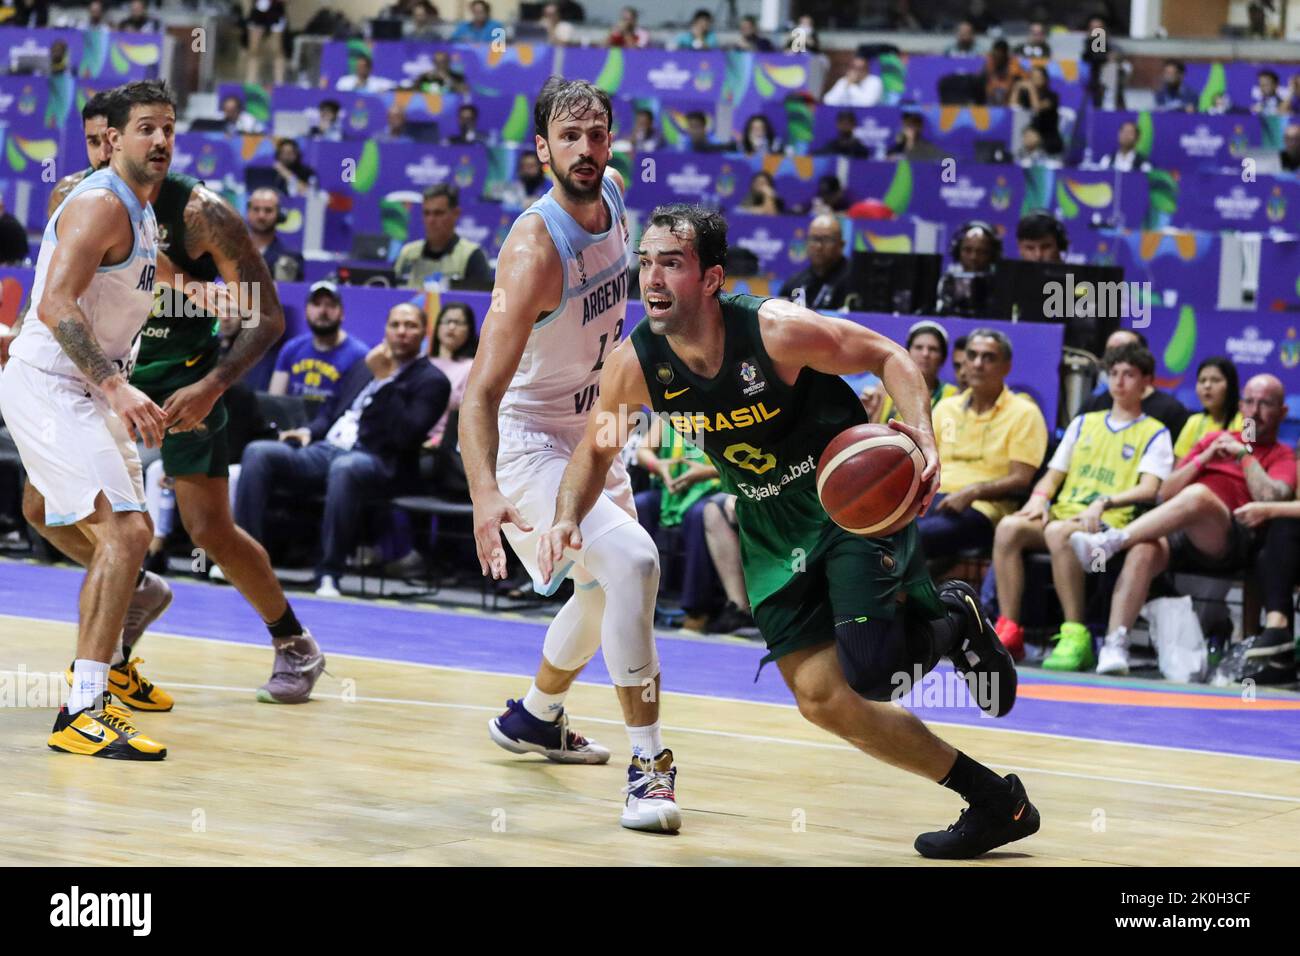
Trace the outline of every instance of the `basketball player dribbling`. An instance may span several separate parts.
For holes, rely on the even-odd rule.
[[[727,224],[719,213],[688,205],[656,208],[640,241],[640,286],[647,317],[604,362],[597,406],[560,484],[553,525],[541,540],[538,564],[546,577],[561,553],[582,547],[587,515],[620,448],[609,438],[618,422],[648,406],[709,455],[736,501],[745,580],[756,622],[804,718],[874,757],[937,782],[962,796],[971,804],[948,830],[919,835],[914,847],[926,857],[968,858],[1037,832],[1040,818],[1015,775],[1003,778],[933,735],[915,715],[891,703],[905,677],[929,671],[946,655],[974,687],[977,704],[994,717],[1009,711],[1015,699],[1016,671],[968,584],[949,581],[937,590],[927,570],[914,523],[889,537],[865,538],[842,530],[829,519],[818,498],[816,464],[832,438],[868,418],[855,393],[839,376],[871,371],[881,378],[903,419],[890,424],[916,441],[928,464],[921,477],[926,504],[939,484],[939,465],[925,380],[901,346],[848,320],[824,316],[782,300],[723,293]]]
[[[611,752],[569,728],[563,705],[571,684],[600,647],[620,701],[632,750],[621,823],[631,829],[673,832],[680,828],[672,753],[662,745],[659,721],[659,665],[653,634],[653,616],[659,575],[657,546],[636,520],[632,489],[622,465],[602,473],[602,493],[583,519],[584,546],[565,555],[561,567],[545,587],[537,567],[538,528],[549,524],[560,478],[595,400],[600,371],[623,333],[627,298],[627,233],[621,176],[606,167],[610,157],[612,112],[608,95],[589,83],[552,77],[541,90],[534,111],[536,151],[554,172],[555,186],[516,220],[499,256],[492,308],[487,315],[459,417],[459,435],[473,503],[476,544],[483,573],[505,578],[503,531],[539,591],[550,594],[571,574],[575,591],[548,627],[540,667],[527,694],[489,724],[495,743],[515,753],[539,753],[556,762],[605,764]]]
[[[48,747],[73,754],[140,760],[162,760],[167,748],[137,730],[127,712],[108,701],[107,675],[152,531],[147,517],[136,435],[151,447],[161,444],[166,419],[161,408],[128,382],[134,341],[152,310],[157,261],[157,226],[148,198],[169,171],[173,145],[176,105],[163,84],[151,80],[126,84],[112,98],[106,134],[113,154],[109,166],[86,177],[70,192],[45,229],[34,277],[31,308],[0,375],[0,407],[30,480],[46,501],[45,524],[78,527],[93,543],[80,598],[77,645],[69,703],[58,712]]]

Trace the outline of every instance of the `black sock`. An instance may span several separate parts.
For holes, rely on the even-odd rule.
[[[962,611],[948,609],[944,617],[931,619],[928,623],[931,632],[932,652],[938,657],[944,657],[960,647],[967,624],[966,614]]]
[[[1009,785],[1007,781],[988,768],[958,750],[956,760],[947,775],[940,781],[940,785],[957,793],[969,802],[974,802],[981,798],[1003,796],[1009,793]]]
[[[299,636],[303,633],[303,629],[297,618],[291,606],[287,604],[285,613],[277,620],[266,624],[272,638],[286,638]]]

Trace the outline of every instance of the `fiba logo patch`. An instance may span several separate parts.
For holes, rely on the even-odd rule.
[[[674,371],[669,363],[661,363],[656,366],[656,377],[659,383],[666,386],[673,383],[675,376]]]
[[[584,256],[583,252],[579,251],[576,256],[576,265],[579,275],[579,279],[580,285],[585,286],[588,280],[585,270]]]
[[[765,391],[767,384],[762,373],[751,359],[740,362],[739,375],[742,382],[742,393],[746,396],[752,396]]]

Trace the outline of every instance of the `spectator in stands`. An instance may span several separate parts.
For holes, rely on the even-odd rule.
[[[1164,62],[1161,85],[1155,91],[1156,110],[1167,111],[1182,111],[1191,112],[1196,109],[1197,98],[1194,92],[1184,84],[1185,66],[1180,60],[1168,59]]]
[[[954,260],[941,278],[938,289],[936,310],[939,315],[952,315],[970,317],[986,317],[992,301],[992,276],[1001,257],[1001,240],[993,226],[980,221],[970,221],[959,228],[950,251]]]
[[[952,364],[954,376],[954,380],[959,391],[964,391],[969,385],[965,373],[965,350],[968,337],[963,335],[954,340],[952,347]]]
[[[687,626],[702,630],[715,603],[716,583],[705,534],[703,516],[706,503],[717,491],[720,485],[717,469],[696,445],[684,441],[678,432],[656,417],[652,420],[646,441],[637,448],[636,462],[652,476],[652,488],[636,495],[636,509],[639,521],[652,538],[660,539],[659,529],[680,527],[682,541],[681,604],[688,616]]]
[[[1241,431],[1243,424],[1240,408],[1240,395],[1238,373],[1234,363],[1226,357],[1219,356],[1204,359],[1197,368],[1196,392],[1204,410],[1190,415],[1177,436],[1173,451],[1178,459],[1184,458],[1197,443],[1210,432],[1229,431]]]
[[[948,154],[923,136],[925,120],[922,113],[912,110],[907,110],[902,113],[900,130],[886,151],[887,157],[893,159],[906,159],[913,162],[926,161],[940,161]]]
[[[620,47],[643,48],[649,44],[650,38],[649,32],[638,25],[639,13],[635,7],[627,6],[622,9],[619,22],[611,31],[607,39],[607,44],[612,47]]]
[[[787,51],[798,53],[821,53],[820,40],[817,33],[814,19],[811,15],[803,14],[792,28],[785,45]]]
[[[386,116],[386,129],[375,138],[380,142],[408,142],[412,140],[407,130],[407,122],[405,106],[395,102],[388,110]]]
[[[1094,14],[1088,18],[1082,41],[1082,46],[1079,58],[1081,63],[1086,64],[1088,68],[1088,77],[1085,85],[1093,108],[1101,109],[1104,104],[1106,89],[1103,77],[1103,71],[1106,64],[1111,61],[1120,62],[1122,58],[1121,52],[1113,42],[1108,32],[1106,18],[1100,14]],[[1122,93],[1116,89],[1118,102],[1115,108],[1122,109]]]
[[[70,22],[68,26],[85,32],[95,30],[103,31],[110,30],[111,26],[104,16],[104,5],[102,0],[91,0],[86,9],[85,15]]]
[[[221,117],[225,123],[225,133],[229,136],[241,134],[258,134],[264,132],[264,125],[244,109],[244,105],[240,98],[232,94],[225,97],[221,103]]]
[[[633,152],[650,152],[659,149],[661,145],[656,127],[654,114],[650,109],[640,108],[635,111],[633,127],[630,135],[629,146]]]
[[[542,164],[535,152],[525,151],[520,154],[517,160],[516,176],[504,189],[501,196],[502,207],[514,211],[522,211],[530,206],[544,195],[550,187],[550,181],[546,175]]]
[[[1134,505],[1154,503],[1161,484],[1173,469],[1174,456],[1168,428],[1141,411],[1140,399],[1154,377],[1155,361],[1149,350],[1133,342],[1108,351],[1103,360],[1113,401],[1113,410],[1088,413],[1075,417],[1025,505],[998,523],[992,550],[1000,616],[994,626],[1002,643],[1018,661],[1024,654],[1024,633],[1019,621],[1024,590],[1024,551],[1050,551],[1053,582],[1065,616],[1054,649],[1042,666],[1056,670],[1091,670],[1094,664],[1092,637],[1085,624],[1085,578],[1068,542],[1072,533],[1124,527],[1134,518]],[[1127,672],[1106,651],[1098,672]]]
[[[433,55],[433,68],[415,78],[410,84],[411,88],[426,92],[454,93],[464,95],[470,91],[463,72],[454,69],[451,64],[450,53],[446,50],[436,50]]]
[[[932,410],[941,400],[957,395],[960,390],[954,385],[943,381],[938,377],[948,356],[948,339],[946,330],[934,320],[924,319],[913,324],[909,329],[906,344],[909,355],[922,373],[930,392]],[[864,398],[864,406],[873,422],[884,423],[898,417],[892,397],[884,390],[883,386],[877,385]]]
[[[1281,168],[1285,171],[1290,172],[1300,171],[1300,125],[1293,124],[1287,126],[1284,132],[1284,146],[1279,155]]]
[[[1017,225],[1016,235],[1018,256],[1022,260],[1036,262],[1060,262],[1064,251],[1068,246],[1068,235],[1063,224],[1045,210],[1036,210],[1029,213],[1020,219]]]
[[[1025,168],[1048,165],[1051,158],[1043,147],[1042,138],[1038,130],[1031,126],[1026,126],[1021,132],[1021,142],[1014,154],[1015,162]]]
[[[836,136],[813,151],[818,155],[836,155],[866,159],[872,158],[873,151],[855,135],[856,123],[856,115],[850,110],[840,110],[836,115]]]
[[[894,0],[893,4],[887,14],[889,29],[896,31],[921,32],[928,29],[924,22],[910,10],[910,0]]]
[[[277,228],[281,221],[280,195],[275,189],[261,188],[254,191],[249,198],[247,208],[247,222],[250,238],[254,246],[262,255],[272,276],[278,281],[299,281],[302,277],[304,269],[303,257],[285,246],[278,237]]]
[[[1181,461],[1162,488],[1161,504],[1123,528],[1073,533],[1070,540],[1077,559],[1087,572],[1103,571],[1108,561],[1123,552],[1126,556],[1112,600],[1104,653],[1115,661],[1116,670],[1127,665],[1128,633],[1147,598],[1152,579],[1164,571],[1198,573],[1236,573],[1250,567],[1254,561],[1260,521],[1244,521],[1235,513],[1250,502],[1276,503],[1293,499],[1296,485],[1295,450],[1278,441],[1278,431],[1287,414],[1283,384],[1273,375],[1263,374],[1252,377],[1243,389],[1241,405],[1244,421],[1255,424],[1254,440],[1247,443],[1242,431],[1206,434]]]
[[[987,34],[993,31],[1000,30],[1001,21],[995,14],[988,10],[987,0],[971,0],[967,12],[966,19],[970,21],[978,34]]]
[[[339,121],[341,106],[337,100],[322,100],[317,106],[318,118],[318,124],[311,128],[309,135],[313,138],[329,142],[341,142],[343,138],[343,130],[342,125]]]
[[[482,137],[477,128],[479,113],[478,107],[471,103],[462,103],[459,107],[457,113],[458,132],[448,137],[447,145],[467,145],[482,141]]]
[[[479,341],[473,309],[464,302],[443,302],[430,340],[429,359],[447,378],[451,386],[450,398],[447,410],[430,432],[428,444],[432,447],[438,446],[442,439],[450,413],[460,408]]]
[[[924,550],[930,557],[951,556],[965,549],[989,549],[998,522],[1018,508],[1017,498],[1027,492],[1048,448],[1047,427],[1041,412],[1030,398],[1012,393],[1004,383],[1012,368],[1012,345],[1004,333],[984,327],[969,334],[964,355],[968,389],[938,402],[931,413],[942,465],[940,490],[927,514],[916,522]]]
[[[855,55],[846,74],[839,78],[823,98],[823,103],[830,106],[869,107],[878,105],[883,95],[883,84],[879,77],[871,74],[869,61],[864,57]]]
[[[325,401],[337,393],[344,377],[354,364],[365,359],[370,347],[343,330],[344,308],[337,286],[330,281],[318,281],[311,286],[304,310],[304,317],[309,330],[286,341],[279,352],[268,388],[269,394],[299,396],[315,401]]]
[[[844,254],[843,225],[839,217],[832,215],[819,215],[811,221],[808,231],[808,266],[788,279],[781,287],[780,295],[813,310],[838,310],[852,307],[856,300],[851,278],[851,264]]]
[[[1041,139],[1042,148],[1049,156],[1058,156],[1065,150],[1059,127],[1059,96],[1050,86],[1050,77],[1044,67],[1037,66],[1032,68],[1029,76],[1021,79],[1012,87],[1010,104],[1031,111],[1030,127],[1038,132]]]
[[[713,15],[706,9],[701,8],[696,10],[693,16],[688,30],[684,31],[677,36],[674,42],[674,48],[681,50],[687,49],[702,50],[714,49],[718,48],[718,42],[713,29]]]
[[[396,87],[396,83],[388,78],[373,75],[373,62],[371,56],[365,53],[354,54],[353,73],[340,77],[335,84],[335,89],[341,92],[380,93],[391,91]],[[327,81],[324,76],[321,81]]]
[[[1284,112],[1291,114],[1292,116],[1300,115],[1300,71],[1291,75],[1285,96]]]
[[[1032,59],[1050,59],[1052,54],[1045,27],[1042,22],[1032,22],[1029,26],[1029,35],[1027,39],[1020,47],[1018,52],[1020,56]]]
[[[767,171],[760,171],[752,177],[747,196],[737,208],[741,211],[752,214],[775,215],[785,214],[785,201],[780,197],[776,189],[773,177]]]
[[[1293,683],[1297,677],[1297,653],[1294,635],[1294,591],[1300,580],[1300,502],[1291,500],[1276,502],[1247,502],[1234,510],[1234,519],[1264,537],[1264,543],[1254,565],[1255,579],[1263,583],[1264,630],[1236,644],[1220,664],[1213,679],[1214,684],[1250,681],[1264,685]]]
[[[463,279],[476,285],[490,287],[494,278],[484,252],[478,244],[457,235],[455,230],[459,215],[459,190],[451,183],[440,183],[425,189],[421,209],[426,238],[406,243],[401,249],[394,264],[394,270],[400,282],[407,288],[422,288],[427,278],[440,277],[445,281]]]
[[[1089,166],[1096,169],[1112,169],[1122,172],[1137,170],[1146,171],[1151,168],[1146,156],[1137,151],[1137,145],[1139,134],[1137,124],[1131,121],[1127,121],[1121,124],[1117,134],[1117,145],[1114,151],[1104,155]]]
[[[752,15],[744,15],[739,22],[739,36],[735,48],[742,51],[764,53],[773,52],[775,48],[771,40],[761,34],[758,23],[758,19]]]
[[[817,191],[813,201],[813,208],[816,215],[834,214],[846,211],[852,205],[840,181],[836,176],[828,174],[821,177],[818,182]]]
[[[447,408],[451,388],[444,374],[420,355],[428,318],[415,304],[400,303],[388,315],[384,340],[352,367],[308,427],[282,433],[280,441],[255,441],[245,449],[236,497],[235,518],[257,540],[265,541],[264,517],[273,489],[286,489],[302,494],[326,494],[322,536],[322,558],[317,570],[319,596],[338,596],[337,582],[357,541],[366,504],[417,486],[419,451],[429,432]]]
[[[1011,57],[1008,43],[1003,39],[996,39],[986,57],[981,79],[985,90],[985,101],[988,106],[1006,106],[1010,102],[1012,89],[1023,76],[1019,63]]]
[[[284,83],[286,56],[284,48],[284,34],[288,24],[286,5],[282,0],[252,0],[246,21],[247,29],[247,65],[246,82],[255,85],[259,84],[263,62],[269,53],[272,62],[273,85],[280,85]]]
[[[450,36],[450,43],[489,43],[495,40],[504,42],[506,36],[505,29],[498,21],[490,18],[490,7],[486,0],[472,0],[470,7],[470,19],[459,24]]]
[[[142,33],[162,33],[162,26],[159,20],[149,15],[144,0],[131,0],[128,16],[119,22],[118,29],[125,32]]]
[[[439,28],[441,22],[437,9],[427,0],[418,0],[411,8],[410,19],[403,22],[403,38],[410,41],[422,41],[426,42],[437,41],[441,39]]]
[[[547,37],[546,42],[553,46],[565,46],[573,44],[575,33],[573,24],[564,20],[561,15],[560,4],[553,2],[544,4],[540,19],[541,25],[546,29]]]
[[[314,169],[303,163],[298,145],[293,139],[284,138],[277,141],[274,168],[277,172],[276,187],[283,195],[295,195],[305,191],[316,184],[316,174]]]
[[[1189,412],[1172,394],[1158,390],[1151,385],[1143,396],[1142,405],[1143,411],[1168,427],[1171,435],[1180,435],[1189,417]],[[1134,330],[1122,329],[1111,334],[1106,341],[1106,352],[1128,342],[1135,342],[1149,348],[1145,335]],[[1086,412],[1110,409],[1112,400],[1109,390],[1094,394],[1085,407]]]
[[[769,118],[762,114],[754,114],[746,122],[743,133],[737,145],[739,150],[748,156],[784,153],[784,145],[777,135]]]
[[[1252,90],[1252,104],[1251,111],[1256,114],[1272,116],[1278,114],[1283,111],[1283,99],[1279,92],[1279,79],[1276,73],[1270,69],[1263,69],[1258,72],[1256,85]]]
[[[747,631],[755,627],[745,585],[739,542],[738,527],[735,511],[736,495],[717,493],[706,499],[703,518],[706,541],[714,569],[721,581],[727,603],[706,625],[707,633],[726,634]]]
[[[686,114],[687,126],[687,137],[681,148],[688,152],[705,153],[712,153],[725,151],[729,148],[728,144],[715,143],[711,138],[709,130],[710,123],[709,119],[703,111],[693,110]]]
[[[61,38],[53,41],[49,47],[49,71],[47,75],[51,77],[59,77],[69,74],[69,47],[67,41]]]
[[[952,58],[972,57],[979,55],[978,44],[973,24],[968,20],[962,20],[957,27],[954,42],[945,49],[944,56]]]
[[[24,264],[30,255],[30,245],[23,225],[14,215],[6,210],[2,199],[0,199],[0,265],[14,266]]]

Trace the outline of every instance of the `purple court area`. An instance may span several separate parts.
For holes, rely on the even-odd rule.
[[[1300,700],[1296,694],[1258,692],[1258,708],[1206,709],[1209,697],[1228,707],[1241,698],[1238,692],[1082,675],[1058,676],[1022,668],[1019,679],[1023,691],[1012,714],[995,723],[1007,729],[1300,761],[1300,710],[1267,709],[1272,702]],[[298,594],[290,595],[296,611],[326,651],[400,661],[529,676],[537,664],[546,624],[509,617],[452,612],[364,601],[324,600]],[[775,666],[765,667],[755,683],[754,676],[764,652],[759,644],[710,641],[660,634],[658,641],[666,691],[790,705],[794,703]],[[155,627],[166,633],[264,645],[269,641],[261,620],[232,588],[172,579],[176,600]],[[48,620],[74,623],[82,571],[14,562],[0,562],[0,612]],[[1100,695],[1114,689],[1158,691],[1164,706],[1066,700],[1037,699],[1030,694],[1076,689],[1085,696],[1091,687]],[[948,694],[945,706],[912,706],[923,719],[971,725],[993,724],[959,694]],[[597,655],[580,679],[588,683],[609,684],[603,660]],[[940,680],[948,689],[956,682]]]

